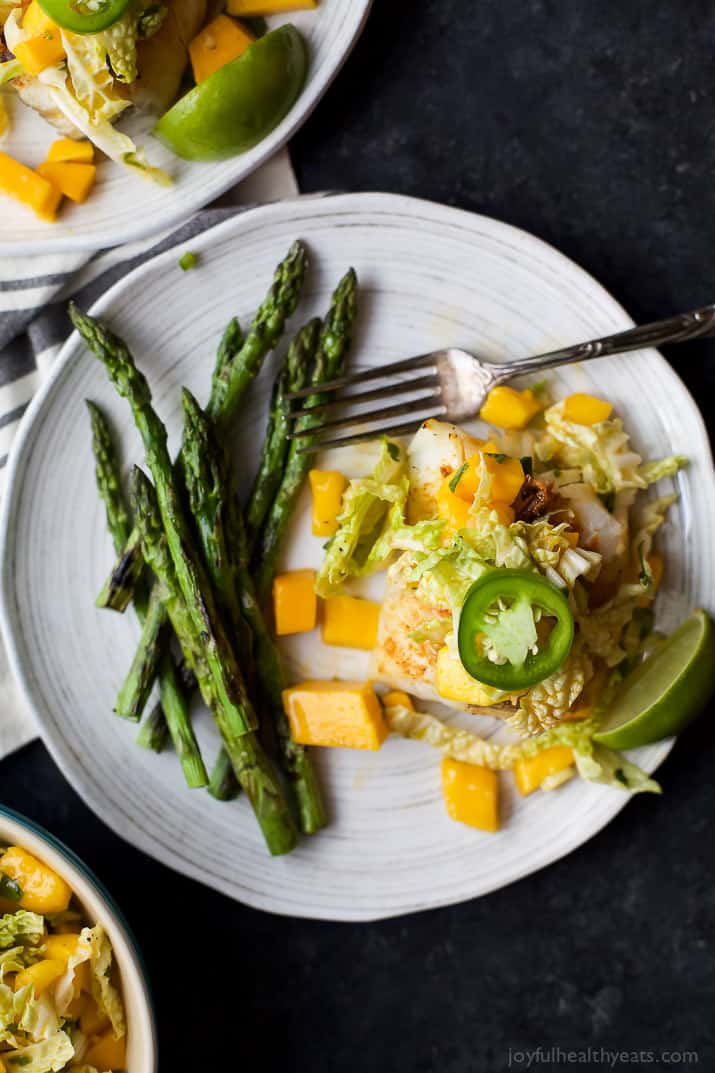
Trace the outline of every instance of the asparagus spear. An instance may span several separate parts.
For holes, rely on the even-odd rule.
[[[169,640],[166,628],[167,621],[161,604],[152,588],[146,609],[142,608],[143,622],[140,640],[127,675],[120,689],[114,708],[116,714],[133,721],[139,721],[149,696],[163,652],[167,650]],[[140,593],[140,600],[143,606],[145,601],[144,593]],[[141,541],[137,532],[138,546],[140,550]]]
[[[293,741],[283,707],[282,692],[285,684],[278,654],[256,599],[249,564],[243,520],[234,489],[232,475],[227,453],[219,444],[210,421],[190,394],[184,391],[185,433],[183,447],[187,484],[193,514],[198,526],[207,563],[213,559],[217,589],[225,594],[226,606],[231,608],[232,617],[237,615],[252,635],[256,682],[262,698],[271,714],[280,763],[294,790],[302,831],[312,834],[325,824],[325,816],[320,793],[310,761],[304,748]]]
[[[211,396],[206,409],[210,417],[221,426],[227,423],[236,411],[248,388],[260,369],[263,360],[270,350],[274,348],[284,332],[286,321],[294,313],[303,286],[307,265],[307,255],[302,243],[296,240],[291,247],[286,257],[277,267],[272,285],[256,314],[241,349],[234,359],[217,370],[213,380]]]
[[[299,453],[299,448],[311,445],[309,438],[291,442],[283,477],[267,518],[253,557],[256,573],[256,591],[260,602],[263,606],[268,599],[282,542],[304,480],[310,467],[310,453]],[[341,375],[351,341],[353,326],[357,310],[357,279],[354,270],[350,269],[339,283],[332,297],[331,306],[322,327],[311,380],[316,386],[316,393],[306,401],[306,406],[318,405],[323,400],[317,389],[322,382],[334,379]],[[303,431],[315,426],[320,420],[319,415],[304,415],[297,424],[297,430]]]
[[[207,781],[207,776],[190,722],[187,695],[190,691],[186,689],[169,651],[166,647],[159,658],[159,684],[162,710],[189,787],[204,786]],[[130,525],[121,490],[118,460],[109,427],[101,411],[95,404],[88,402],[93,434],[93,450],[95,458],[97,487],[105,505],[108,526],[116,549],[120,549],[125,543],[129,534]],[[140,585],[135,606],[140,620],[146,615],[148,601],[147,589]],[[155,737],[156,731],[141,729],[140,738],[143,745],[147,737]],[[149,721],[155,721],[158,717],[152,714]]]
[[[171,540],[161,513],[159,495],[141,470],[135,468],[132,480],[131,499],[137,523],[141,532],[144,557],[156,576],[159,592],[183,651],[196,676],[203,696],[213,713],[238,780],[249,798],[271,853],[276,855],[288,852],[295,846],[297,836],[291,813],[269,761],[254,731],[237,735],[209,662],[203,628],[190,609],[171,548]]]
[[[222,747],[212,770],[208,786],[208,791],[216,800],[226,801],[234,799],[241,790],[232,767],[231,760],[225,748]]]
[[[294,242],[283,261],[277,266],[271,287],[257,312],[245,341],[237,320],[229,322],[218,350],[208,410],[214,419],[226,425],[235,412],[251,382],[259,371],[264,358],[280,339],[287,319],[294,313],[303,285],[307,266],[306,251],[300,242]],[[181,485],[184,479],[179,468],[177,475]]]
[[[70,303],[69,312],[71,320],[90,350],[105,366],[118,392],[129,401],[137,427],[143,440],[147,462],[154,476],[161,515],[178,581],[197,635],[203,638],[203,649],[214,689],[211,699],[226,738],[233,742],[257,726],[256,716],[245,689],[245,685],[205,571],[193,548],[190,529],[178,491],[168,450],[166,430],[152,406],[150,389],[146,379],[136,366],[126,344],[105,326]]]
[[[95,602],[95,606],[101,609],[110,609],[123,613],[135,597],[135,590],[142,572],[143,564],[139,550],[139,539],[137,531],[133,529],[124,545],[119,551],[117,560],[109,576]]]
[[[165,748],[169,738],[169,730],[161,703],[157,703],[142,724],[136,739],[138,746],[160,753]]]
[[[298,390],[307,383],[318,342],[321,322],[316,318],[307,323],[298,333],[289,346],[283,365],[276,379],[272,396],[267,427],[258,471],[244,511],[246,534],[249,551],[252,551],[267,513],[281,482],[284,464],[289,445],[289,424],[288,420],[289,406],[285,396],[289,392]]]

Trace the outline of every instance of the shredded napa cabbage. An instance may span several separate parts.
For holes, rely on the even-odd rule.
[[[639,467],[639,476],[645,481],[646,485],[650,485],[663,478],[673,476],[682,468],[686,467],[689,461],[687,457],[678,455],[674,455],[663,459],[644,463]]]
[[[352,480],[344,493],[337,531],[328,544],[323,562],[316,578],[315,590],[322,598],[337,592],[348,579],[369,575],[386,566],[393,552],[392,535],[404,529],[405,509],[409,487],[403,450],[395,442],[384,439],[379,459],[371,476]]]
[[[68,1035],[63,1031],[58,1031],[48,1039],[4,1053],[2,1057],[9,1070],[22,1070],[22,1073],[60,1073],[75,1054],[74,1048]]]
[[[92,928],[84,928],[81,934],[83,942],[88,943],[90,948],[90,967],[92,975],[91,986],[92,994],[99,1008],[109,1019],[115,1037],[120,1038],[126,1034],[126,1025],[123,1005],[120,993],[111,980],[113,954],[110,941],[105,931],[99,924]]]
[[[385,707],[385,718],[391,731],[403,737],[424,742],[441,751],[444,755],[454,759],[499,771],[512,769],[518,760],[532,757],[544,750],[558,745],[572,747],[578,772],[584,780],[600,782],[631,793],[644,792],[661,793],[660,786],[643,771],[616,752],[594,743],[591,737],[596,726],[592,720],[576,723],[564,723],[520,743],[501,744],[485,740],[466,730],[448,725],[432,715],[415,711],[403,705],[390,705]]]
[[[153,36],[160,28],[167,14],[167,8],[161,4],[139,0],[128,8],[120,19],[102,33],[95,35],[107,53],[112,70],[119,81],[129,85],[138,78],[137,42],[142,39]]]
[[[42,942],[44,935],[44,920],[42,916],[29,911],[20,909],[12,913],[4,914],[0,919],[0,949],[5,950],[16,946],[31,947],[36,947]]]
[[[91,123],[96,124],[103,121],[111,122],[129,106],[131,102],[117,94],[112,73],[107,62],[107,54],[99,35],[76,34],[62,29],[61,36],[67,59],[67,65],[74,95],[78,103],[86,112]]]
[[[600,494],[606,494],[628,488],[645,488],[647,482],[640,473],[641,457],[629,446],[629,438],[620,419],[613,418],[588,426],[567,421],[564,417],[564,402],[560,401],[546,410],[544,416],[548,433],[536,446],[536,452],[541,459],[559,463],[563,468],[570,467],[581,469],[584,479]]]
[[[556,726],[571,708],[583,691],[594,672],[593,661],[578,636],[570,653],[563,665],[553,674],[531,688],[520,700],[517,712],[509,719],[509,723],[520,732],[531,735]]]

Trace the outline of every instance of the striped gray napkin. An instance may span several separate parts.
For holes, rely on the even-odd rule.
[[[152,257],[174,247],[183,252],[194,236],[253,205],[298,195],[298,189],[288,153],[285,149],[208,210],[201,210],[181,226],[142,241],[93,254],[79,253],[3,258],[0,262],[0,497],[3,493],[11,446],[25,410],[45,378],[61,346],[72,329],[65,310],[71,296],[86,310],[115,282]],[[0,639],[0,759],[37,736],[37,728],[13,680]]]

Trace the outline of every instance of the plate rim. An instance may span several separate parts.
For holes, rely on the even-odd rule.
[[[150,217],[142,224],[124,229],[122,233],[112,237],[111,226],[107,224],[105,237],[100,233],[91,238],[83,238],[82,234],[52,237],[23,240],[3,240],[0,235],[0,255],[18,255],[18,245],[22,244],[22,256],[28,256],[76,252],[94,252],[145,240],[173,229],[237,184],[247,179],[283,148],[308,120],[348,59],[361,35],[371,11],[373,0],[356,0],[364,6],[350,29],[346,45],[340,56],[328,63],[322,76],[313,84],[308,84],[286,116],[255,148],[259,150],[254,164],[238,180],[235,176],[217,184],[206,198],[198,185],[196,196],[162,214],[157,214],[158,223],[152,222]],[[238,154],[233,160],[240,162],[242,154]],[[347,0],[349,10],[355,0]]]
[[[148,838],[134,841],[115,825],[112,808],[105,808],[102,796],[75,774],[75,760],[59,734],[46,726],[32,695],[33,674],[31,665],[23,660],[12,622],[12,573],[9,553],[14,550],[13,529],[14,503],[21,493],[22,479],[29,455],[26,446],[38,429],[42,413],[71,362],[77,358],[78,336],[74,330],[63,345],[46,382],[35,395],[21,421],[8,464],[7,481],[0,510],[0,626],[12,674],[38,726],[39,734],[64,776],[92,811],[122,839],[171,869],[241,902],[277,915],[295,917],[295,911],[279,906],[261,904],[260,898],[239,897],[229,884],[216,875],[211,882],[189,860],[171,858],[169,848]],[[625,310],[603,285],[577,263],[549,243],[520,228],[485,215],[431,201],[398,194],[367,192],[342,194],[306,195],[249,209],[204,231],[196,240],[208,243],[264,216],[269,218],[289,207],[316,204],[374,216],[376,210],[400,215],[418,208],[447,217],[477,222],[488,231],[504,233],[535,252],[541,251],[577,274],[597,294],[604,298],[626,328],[634,324]],[[631,799],[624,793],[621,799],[613,796],[611,807],[593,819],[585,836],[581,830],[545,853],[536,867],[530,862],[523,870],[517,865],[508,876],[496,879],[469,898],[444,898],[371,912],[335,912],[325,907],[314,912],[301,907],[300,918],[346,922],[364,922],[386,919],[460,903],[508,886],[570,854],[605,828]],[[644,348],[664,376],[676,382],[691,404],[694,434],[700,438],[704,457],[709,463],[708,477],[715,490],[712,452],[704,418],[692,394],[671,365],[653,348]],[[101,316],[125,290],[134,286],[142,277],[161,270],[165,261],[173,261],[173,248],[151,258],[118,281],[92,305],[91,312]],[[659,767],[673,748],[675,737],[661,741],[653,770]],[[296,217],[297,229],[303,221]]]

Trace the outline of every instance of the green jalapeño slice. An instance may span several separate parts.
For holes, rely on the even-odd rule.
[[[38,0],[41,8],[53,21],[63,28],[79,34],[94,34],[106,29],[119,20],[129,6],[130,0]]]
[[[510,693],[528,689],[551,675],[562,666],[570,652],[574,635],[574,622],[565,594],[538,574],[523,570],[506,568],[492,570],[475,582],[469,590],[461,612],[458,635],[458,643],[461,662],[469,674],[479,682]],[[542,642],[537,638],[533,611],[538,608],[547,618],[555,620],[548,637]],[[483,650],[483,639],[490,642],[505,662],[493,662]]]

